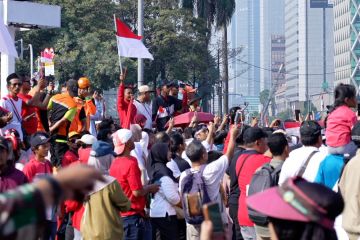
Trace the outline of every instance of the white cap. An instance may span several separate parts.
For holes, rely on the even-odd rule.
[[[125,148],[125,144],[132,138],[132,133],[130,130],[126,129],[121,129],[117,131],[112,135],[115,149],[113,150],[117,153],[115,154],[122,154]]]
[[[96,137],[92,136],[94,135],[88,134],[86,134],[82,136],[81,139],[78,140],[78,141],[83,143],[87,145],[92,145],[97,141]]]
[[[148,85],[143,85],[138,87],[138,92],[141,93],[152,92],[152,91]]]

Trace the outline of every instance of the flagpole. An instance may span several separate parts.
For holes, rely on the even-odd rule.
[[[118,54],[119,61],[120,71],[121,75],[123,75],[123,71],[121,57],[119,53]],[[117,31],[116,18],[115,14],[113,14],[114,22],[115,29],[115,33],[117,33]]]

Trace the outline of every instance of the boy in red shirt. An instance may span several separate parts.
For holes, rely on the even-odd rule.
[[[28,177],[29,182],[32,182],[36,176],[52,174],[52,166],[50,162],[47,158],[50,147],[49,139],[50,141],[50,139],[48,135],[44,132],[36,132],[32,137],[30,141],[32,151],[33,151],[34,155],[30,161],[26,164],[23,170],[24,174]]]
[[[115,148],[114,150],[117,155],[109,170],[109,174],[117,179],[121,186],[125,194],[131,202],[131,210],[127,212],[122,212],[124,231],[124,239],[151,239],[151,226],[149,220],[145,218],[145,213],[146,195],[149,193],[156,193],[159,189],[158,185],[154,184],[143,186],[141,180],[141,172],[138,165],[137,159],[131,156],[130,153],[135,147],[132,138],[132,132],[127,129],[121,129],[113,134],[113,140]]]

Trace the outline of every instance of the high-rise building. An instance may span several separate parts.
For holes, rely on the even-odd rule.
[[[334,3],[334,30],[335,52],[335,80],[334,84],[336,85],[340,83],[350,83],[355,84],[358,86],[360,82],[360,70],[359,66],[360,52],[360,45],[358,41],[358,36],[360,32],[360,15],[358,11],[360,4],[360,0],[336,0]]]
[[[308,100],[311,101],[326,91],[333,91],[325,86],[332,86],[334,78],[334,59],[333,22],[333,9],[328,4],[325,9],[319,8],[312,8],[310,0],[285,0],[285,40],[286,44],[285,55],[286,77],[286,98],[292,107],[300,108],[304,108],[304,102]],[[321,106],[316,106],[319,110]]]
[[[270,89],[272,80],[272,73],[268,70],[272,68],[272,35],[284,35],[285,31],[284,15],[285,11],[285,0],[261,0],[260,3],[260,68],[260,91],[266,89]],[[278,69],[274,70],[278,72]]]
[[[271,72],[267,71],[270,73],[271,84],[275,84],[276,87],[285,84],[285,70],[286,72],[285,65],[285,36],[283,35],[272,35],[271,38]],[[265,90],[266,89],[270,89],[270,86],[266,86]],[[282,66],[281,72],[279,72],[279,71]]]
[[[229,106],[237,105],[237,97],[244,96],[259,96],[260,88],[260,72],[258,67],[260,66],[260,0],[236,0],[236,8],[230,24],[228,28],[228,33],[229,49],[242,49],[241,53],[234,57],[230,57],[229,62]]]

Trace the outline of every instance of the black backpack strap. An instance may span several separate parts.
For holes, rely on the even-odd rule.
[[[313,156],[313,155],[319,151],[316,150],[312,152],[308,157],[306,161],[302,166],[297,176],[298,176],[302,177],[307,167],[310,160]]]
[[[248,154],[250,155],[247,155],[244,159],[240,168],[238,172],[236,172],[236,175],[237,179],[238,179],[244,165],[246,161],[252,154]],[[241,156],[242,155],[238,156],[241,157]]]

